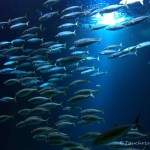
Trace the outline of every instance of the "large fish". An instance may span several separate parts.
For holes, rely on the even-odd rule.
[[[94,139],[93,144],[93,145],[97,146],[110,143],[111,142],[116,140],[125,136],[131,128],[136,127],[140,127],[139,124],[139,115],[138,115],[135,121],[135,124],[124,125],[120,125],[112,128],[101,134]]]

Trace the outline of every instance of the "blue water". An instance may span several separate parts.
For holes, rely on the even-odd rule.
[[[100,57],[100,61],[92,61],[84,64],[98,68],[102,71],[108,71],[107,75],[102,76],[90,79],[92,82],[76,88],[72,88],[67,91],[67,96],[57,97],[58,102],[64,101],[72,96],[77,89],[87,88],[93,88],[94,90],[96,84],[101,84],[100,92],[95,94],[95,99],[91,98],[81,103],[79,107],[86,108],[92,108],[103,109],[105,112],[105,122],[100,124],[96,123],[92,124],[94,125],[71,128],[67,132],[72,135],[72,138],[76,141],[80,142],[78,136],[89,131],[94,131],[103,132],[111,128],[116,124],[132,124],[138,113],[140,113],[140,123],[142,127],[142,133],[150,133],[150,108],[150,67],[147,63],[150,59],[150,53],[149,48],[145,48],[138,51],[137,56],[134,56],[123,58],[108,59],[107,56],[100,56],[99,52],[109,45],[122,43],[124,48],[138,44],[138,43],[150,40],[150,19],[132,27],[128,27],[118,31],[107,31],[104,29],[97,31],[92,31],[88,28],[84,27],[84,23],[87,24],[88,22],[93,23],[90,17],[86,19],[79,21],[79,27],[76,31],[77,35],[71,39],[59,40],[63,43],[67,42],[67,47],[70,47],[75,40],[87,37],[93,37],[97,39],[102,38],[102,44],[96,43],[89,46],[90,55],[96,57]],[[19,129],[15,128],[15,124],[23,118],[17,116],[16,118],[5,123],[0,123],[0,138],[1,142],[0,146],[0,150],[42,150],[40,149],[49,150],[61,150],[62,146],[52,146],[42,142],[33,140],[30,132],[34,127],[27,127]],[[28,16],[29,16],[30,26],[40,25],[37,21],[39,13],[48,11],[42,7],[44,0],[26,0],[22,1],[16,0],[6,0],[4,1],[0,0],[0,20],[5,21],[9,20],[11,18],[22,16],[27,12]],[[44,37],[44,40],[55,40],[54,36],[58,33],[56,26],[60,25],[61,22],[58,18],[43,24],[45,31],[38,36]],[[0,114],[16,114],[16,111],[28,107],[32,107],[23,99],[18,102],[19,103],[0,104]],[[71,5],[82,5],[88,8],[94,6],[98,3],[104,3],[109,5],[114,3],[110,1],[101,1],[95,0],[85,2],[81,1],[66,1],[68,2],[63,1],[58,6],[53,9],[60,10]],[[2,83],[12,77],[9,75],[0,75],[0,97],[11,96],[20,89],[19,85],[14,88],[14,86],[4,86]],[[123,12],[127,12],[127,16],[130,17],[150,14],[150,5],[146,0],[144,6],[138,5],[133,6],[128,10],[123,10]],[[10,41],[21,35],[19,31],[11,31],[7,26],[4,30],[0,30],[0,41],[4,41],[6,40]],[[57,108],[51,112],[49,124],[53,126],[57,119],[57,118],[62,112],[61,108]],[[60,54],[53,55],[50,59],[54,60],[57,58],[68,56],[69,51],[64,51]],[[86,75],[75,74],[74,79],[87,79]],[[63,82],[60,84],[65,85],[74,80],[73,78]],[[6,60],[7,59],[1,58],[0,65],[1,67]],[[92,150],[103,149],[107,148],[98,148],[92,147]],[[80,112],[73,112],[73,114],[77,114]],[[87,146],[91,147],[90,142]],[[114,2],[119,4],[118,0]]]

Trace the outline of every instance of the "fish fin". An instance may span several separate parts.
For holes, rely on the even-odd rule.
[[[66,72],[66,67],[64,67],[63,68]]]
[[[134,127],[137,127],[138,129],[142,129],[141,125],[140,124],[140,115],[139,113],[135,119],[134,123]]]
[[[101,38],[97,41],[101,43],[99,44],[102,44],[102,38]]]
[[[76,30],[73,31],[75,32],[73,32],[76,37]]]
[[[107,76],[108,74],[107,70],[106,72],[105,72]]]
[[[41,40],[43,43],[44,38],[42,38]]]
[[[97,60],[100,61],[100,58],[98,56]]]

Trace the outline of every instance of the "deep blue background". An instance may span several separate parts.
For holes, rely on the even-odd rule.
[[[110,128],[116,124],[126,124],[133,123],[134,119],[139,112],[141,116],[140,119],[144,134],[150,132],[149,128],[150,126],[150,65],[146,65],[150,58],[150,52],[148,48],[146,49],[142,49],[138,51],[138,56],[119,59],[109,59],[102,55],[99,62],[95,61],[89,63],[89,65],[95,65],[96,68],[100,68],[100,71],[107,71],[108,75],[92,79],[91,78],[92,83],[83,87],[95,88],[96,83],[101,85],[101,92],[95,95],[95,99],[90,99],[80,105],[85,108],[91,107],[104,109],[105,113],[106,123],[98,124],[97,123],[91,126],[85,127],[77,127],[69,130],[74,138],[84,132],[93,130],[102,132]],[[75,39],[86,37],[94,37],[98,40],[101,36],[103,44],[101,45],[97,43],[89,47],[90,54],[95,57],[99,57],[99,51],[108,45],[113,44],[123,43],[123,48],[138,44],[138,43],[150,40],[150,27],[149,29],[150,20],[146,20],[141,24],[118,31],[113,32],[104,30],[100,31],[91,31],[82,27],[78,28],[76,37],[67,41],[69,47]],[[52,148],[43,142],[38,142],[33,140],[30,132],[32,128],[27,128],[17,129],[14,127],[17,122],[22,119],[17,116],[15,120],[0,124],[0,138],[1,142],[0,146],[0,150],[38,150],[43,149],[47,150]],[[39,11],[43,12],[47,12],[47,10],[41,6],[44,0],[0,0],[0,21],[6,21],[12,18],[23,16],[27,12],[30,23],[30,26],[36,25],[40,25],[37,21]],[[16,111],[25,107],[31,107],[24,100],[15,104],[14,103],[8,104],[0,104],[0,114],[16,114]],[[38,36],[43,37],[46,40],[56,40],[52,37],[58,32],[55,27],[61,23],[57,17],[56,19],[43,25],[47,30]],[[7,96],[12,96],[20,87],[15,87],[11,86],[9,87],[3,86],[3,82],[12,76],[8,76],[0,75],[0,97]],[[20,32],[13,32],[7,26],[4,30],[0,30],[0,41],[11,40],[21,35]],[[148,11],[150,7],[147,2],[144,7],[138,6],[134,8],[133,6],[130,11],[131,15],[142,15],[145,13],[149,13]],[[57,119],[56,117],[60,108],[52,111],[50,122],[52,126]],[[83,6],[90,6],[98,1],[87,1]],[[69,3],[62,2],[56,9],[62,10],[63,6]],[[75,89],[70,89],[67,96],[68,98],[72,96]],[[57,58],[67,55],[69,53],[67,52],[54,56]],[[75,74],[74,78],[86,78],[86,76],[81,77]],[[0,59],[1,67],[5,60],[6,59]],[[80,0],[73,4],[84,4]],[[57,146],[52,149],[57,149]],[[117,4],[120,1],[116,1]]]

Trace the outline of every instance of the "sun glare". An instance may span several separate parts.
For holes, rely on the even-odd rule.
[[[125,21],[125,18],[121,13],[115,12],[111,13],[108,13],[101,15],[99,13],[94,16],[96,18],[93,20],[97,20],[98,21],[98,25],[99,24],[114,25],[122,22]]]

